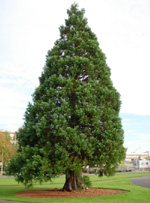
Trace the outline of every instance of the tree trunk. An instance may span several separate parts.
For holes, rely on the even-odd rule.
[[[74,171],[69,171],[69,174],[66,174],[66,179],[65,183],[63,187],[63,191],[68,191],[72,192],[71,191],[80,189],[83,190],[81,189],[86,189],[86,188],[83,182],[82,183],[81,174],[77,176]]]

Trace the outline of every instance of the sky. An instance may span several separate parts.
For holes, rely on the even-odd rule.
[[[150,54],[150,0],[76,0],[75,2],[79,4],[79,9],[84,8],[86,12],[85,16],[88,20],[88,25],[97,36],[100,47],[107,57],[107,63],[111,70],[111,78],[114,85],[121,95],[122,104],[120,114],[124,131],[124,146],[128,149],[127,153],[134,152],[141,152],[150,151],[150,93],[149,95],[150,82],[149,78],[150,74],[150,62],[149,58]],[[65,24],[65,19],[67,19],[67,10],[74,1],[70,0],[0,0],[0,96],[0,129],[14,132],[18,130],[24,123],[23,117],[28,103],[32,101],[32,95],[35,89],[39,85],[38,79],[44,67],[47,51],[53,47],[56,40],[59,39],[59,27]]]

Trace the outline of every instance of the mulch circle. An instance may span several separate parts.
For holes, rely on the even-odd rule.
[[[16,193],[17,196],[25,197],[30,198],[42,198],[40,199],[47,198],[74,198],[89,197],[100,196],[104,196],[120,194],[130,192],[128,191],[121,190],[109,189],[95,188],[91,188],[86,190],[78,191],[66,192],[68,191],[62,191],[61,189],[57,189],[57,188],[55,189],[46,189],[34,190],[24,191]]]

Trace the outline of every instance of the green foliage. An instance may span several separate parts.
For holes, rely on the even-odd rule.
[[[9,132],[5,131],[6,132],[0,131],[0,162],[4,161],[3,162],[4,168],[10,160],[15,154],[17,149],[16,144],[13,143],[13,139],[11,137]],[[2,155],[3,153],[3,157],[2,159]]]
[[[48,180],[62,173],[67,174],[68,171],[75,171],[77,175],[85,165],[101,167],[101,175],[112,175],[119,163],[125,156],[125,150],[123,146],[123,132],[120,117],[119,119],[120,101],[120,95],[114,87],[110,78],[110,69],[106,63],[106,57],[100,48],[96,37],[87,24],[87,19],[84,18],[84,10],[78,10],[77,5],[73,4],[68,12],[68,18],[65,22],[65,26],[60,26],[60,39],[56,41],[54,47],[48,51],[46,58],[46,63],[40,78],[39,79],[40,85],[36,89],[33,95],[33,103],[28,105],[25,115],[24,127],[19,132],[17,136],[19,147],[17,157],[11,161],[6,173],[15,175],[17,179],[27,185],[31,185],[33,179],[39,181]]]
[[[82,181],[87,188],[91,188],[92,186],[92,184],[90,180],[89,176],[84,175],[83,177],[82,175]]]

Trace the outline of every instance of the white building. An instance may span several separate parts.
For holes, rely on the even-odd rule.
[[[148,152],[140,153],[134,153],[126,154],[126,159],[125,160],[129,162],[131,162],[135,160],[139,160],[148,159],[150,156],[150,151],[146,151]]]
[[[134,160],[133,165],[134,163],[134,166],[140,169],[150,169],[150,160]]]
[[[126,154],[126,159],[118,166],[117,171],[150,171],[150,151],[146,151],[148,152],[140,153],[136,153]]]

